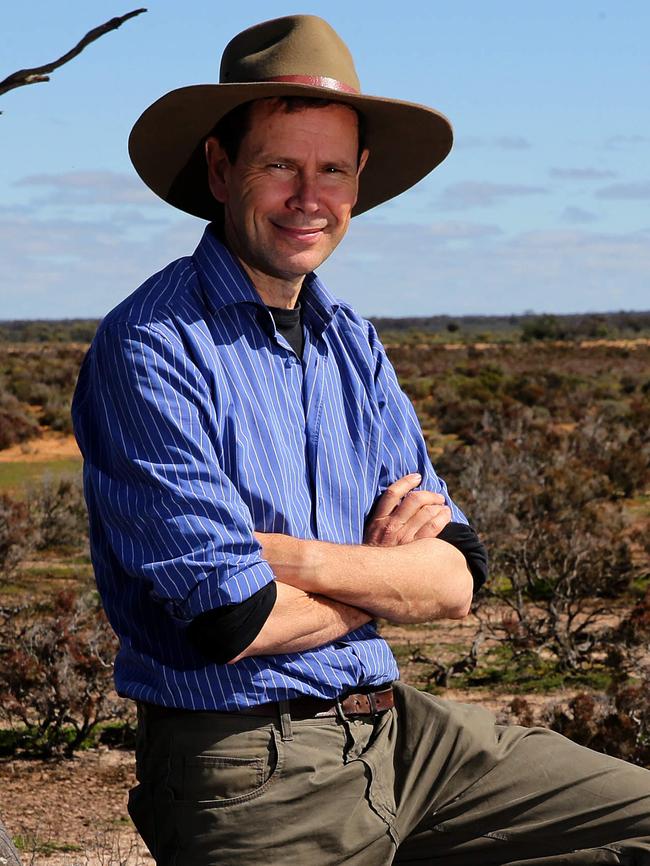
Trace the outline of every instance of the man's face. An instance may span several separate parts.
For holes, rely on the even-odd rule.
[[[251,109],[250,126],[241,143],[236,161],[232,165],[216,139],[209,139],[206,148],[210,173],[210,185],[215,198],[224,204],[226,237],[234,252],[259,275],[294,283],[321,264],[333,251],[346,233],[357,196],[359,175],[368,155],[365,150],[358,165],[358,123],[356,113],[349,107],[339,104],[288,112],[272,100],[255,102]]]

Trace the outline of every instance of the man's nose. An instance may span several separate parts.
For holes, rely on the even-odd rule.
[[[320,208],[320,196],[317,179],[315,175],[305,173],[301,173],[296,178],[296,184],[291,197],[288,203],[290,207],[298,209],[305,213],[316,213]]]

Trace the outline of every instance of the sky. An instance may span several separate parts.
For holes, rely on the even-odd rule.
[[[345,240],[318,272],[332,291],[367,316],[551,313],[650,309],[650,51],[650,4],[645,0],[490,0],[438,0],[293,2],[249,0],[245,3],[219,4],[205,0],[151,0],[148,11],[98,40],[44,83],[22,87],[0,97],[0,319],[100,317],[171,260],[193,252],[206,224],[165,204],[143,185],[131,165],[126,148],[130,128],[145,108],[163,94],[182,85],[217,82],[221,51],[234,34],[263,19],[302,12],[324,16],[350,46],[365,93],[420,102],[443,112],[454,124],[455,144],[449,157],[423,181],[397,198],[354,219]],[[123,0],[33,0],[4,5],[0,30],[0,77],[59,57],[93,26],[138,7]]]

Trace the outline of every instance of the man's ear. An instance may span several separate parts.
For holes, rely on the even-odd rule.
[[[206,139],[205,144],[205,153],[208,170],[208,180],[210,189],[215,199],[220,203],[225,204],[227,200],[227,173],[230,163],[227,155],[217,138],[211,136]]]
[[[359,161],[357,172],[357,179],[358,179],[366,164],[367,160],[369,156],[369,149],[365,148],[362,152]]]

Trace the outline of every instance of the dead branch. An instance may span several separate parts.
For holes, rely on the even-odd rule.
[[[121,16],[115,17],[88,32],[72,49],[54,61],[40,66],[16,71],[0,82],[0,95],[16,88],[30,84],[49,81],[49,74],[81,53],[84,48],[105,34],[120,27],[126,21],[147,11],[145,8],[140,8]]]

